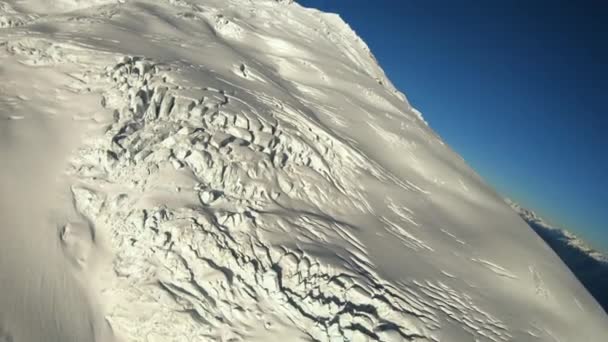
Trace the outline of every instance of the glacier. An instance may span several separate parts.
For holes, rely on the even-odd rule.
[[[0,3],[0,210],[2,239],[0,267],[0,342],[166,341],[574,341],[603,341],[608,334],[608,316],[555,254],[497,194],[435,132],[388,79],[366,45],[339,16],[303,7],[292,1],[252,0],[10,0]]]

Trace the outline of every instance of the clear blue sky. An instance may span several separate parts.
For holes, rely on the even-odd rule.
[[[507,1],[370,0],[299,0],[302,5],[340,14],[367,43],[392,81],[423,114],[432,127],[479,173],[500,192],[531,208],[553,223],[578,233],[593,246],[608,252],[608,71],[608,1],[511,0]]]

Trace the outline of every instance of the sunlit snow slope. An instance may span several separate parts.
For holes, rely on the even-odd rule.
[[[169,341],[603,341],[608,334],[608,317],[546,244],[439,138],[384,75],[366,46],[338,16],[300,7],[289,1],[204,0],[145,1],[12,0],[0,2],[0,233],[0,342]]]

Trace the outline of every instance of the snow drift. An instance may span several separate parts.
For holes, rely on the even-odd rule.
[[[0,340],[7,341],[405,341],[599,341],[608,334],[608,319],[599,306],[541,239],[429,128],[420,115],[390,83],[364,43],[338,16],[307,9],[289,1],[63,1],[10,1],[0,4],[0,94],[0,155],[5,166],[0,170],[3,245],[0,263]]]

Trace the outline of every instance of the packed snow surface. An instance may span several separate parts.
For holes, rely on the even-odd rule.
[[[553,252],[500,197],[443,142],[390,83],[364,43],[337,15],[306,9],[290,1],[209,0],[193,1],[9,0],[0,3],[0,209],[2,240],[0,259],[0,342],[166,341],[603,341],[608,334],[608,317]]]

